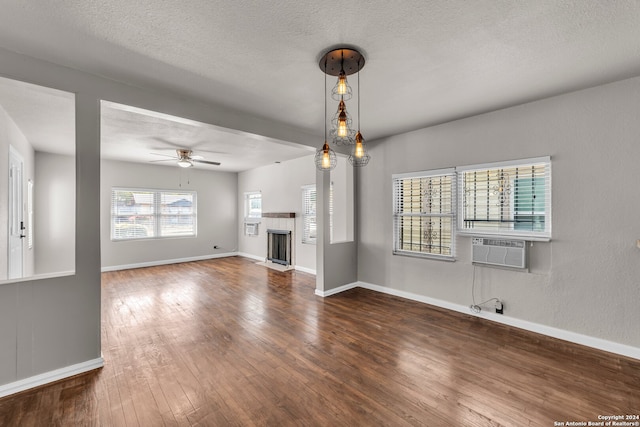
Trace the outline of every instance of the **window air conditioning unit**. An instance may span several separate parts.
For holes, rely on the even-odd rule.
[[[509,240],[489,238],[472,237],[472,263],[491,266],[523,269],[527,269],[527,242],[519,240]]]
[[[257,223],[245,223],[245,235],[250,236],[257,236],[258,234],[258,228],[259,224]]]

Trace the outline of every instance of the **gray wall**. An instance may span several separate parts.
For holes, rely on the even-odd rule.
[[[238,214],[236,209],[237,185],[237,174],[198,169],[197,166],[186,170],[175,166],[162,166],[103,160],[101,164],[101,231],[102,267],[104,268],[210,256],[234,251],[237,247],[237,234]],[[148,239],[129,241],[110,241],[110,208],[112,187],[127,187],[193,191],[197,191],[197,237],[163,239]],[[217,250],[212,249],[214,245],[220,246]]]
[[[101,266],[100,243],[100,118],[99,102],[103,99],[275,138],[305,144],[320,139],[298,129],[238,113],[224,106],[209,106],[187,100],[184,97],[119,83],[0,49],[0,75],[11,78],[76,93],[76,215],[75,274],[70,276],[0,284],[0,386],[76,364],[100,359],[100,272]]]
[[[330,190],[331,174],[323,171],[316,171],[318,237],[316,258],[317,262],[316,283],[316,293],[325,296],[339,291],[342,286],[353,284],[357,279],[357,240],[346,242],[331,243],[329,226],[330,222],[329,196]],[[358,194],[354,191],[354,197]]]
[[[263,212],[296,212],[295,226],[296,230],[295,255],[295,266],[310,270],[316,271],[316,245],[302,243],[302,185],[315,184],[315,167],[313,155],[276,164],[270,165],[238,173],[238,212],[239,224],[237,229],[239,234],[239,252],[262,258],[267,256],[267,246],[265,220],[259,225],[259,236],[246,236],[243,229],[244,203],[244,192],[261,191]]]
[[[358,205],[359,213],[358,280],[464,306],[470,305],[473,268],[470,262],[470,238],[457,238],[457,261],[453,263],[392,255],[392,174],[547,155],[552,155],[553,239],[548,243],[535,243],[530,254],[531,271],[527,273],[476,267],[476,289],[478,298],[499,297],[506,302],[505,315],[515,318],[640,348],[640,285],[640,251],[636,246],[636,239],[640,238],[640,167],[640,77],[387,138],[373,143],[371,150],[372,160],[360,175]]]
[[[75,177],[75,157],[41,152],[35,152],[34,208],[34,233],[35,275],[65,272],[73,272],[75,265],[75,190],[76,186]]]

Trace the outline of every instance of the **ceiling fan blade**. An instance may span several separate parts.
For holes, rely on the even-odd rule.
[[[193,160],[204,160],[204,157],[200,155],[193,155],[189,157]]]
[[[218,162],[209,161],[205,160],[201,160],[192,158],[191,160],[194,162],[206,164],[214,165],[218,166],[222,164]]]
[[[171,159],[166,159],[154,160],[148,161],[151,162],[161,162],[172,161],[176,161],[179,159],[175,158],[169,158]]]

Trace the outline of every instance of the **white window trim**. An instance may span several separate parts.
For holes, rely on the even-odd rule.
[[[444,169],[430,170],[396,174],[392,174],[392,185],[393,199],[392,207],[393,213],[392,217],[393,237],[393,254],[398,255],[414,257],[434,259],[448,261],[455,261],[456,257],[456,213],[457,205],[456,201],[457,191],[457,185],[456,183],[457,177],[455,168],[446,168]],[[451,195],[452,199],[451,204],[451,213],[434,215],[438,217],[450,217],[452,222],[451,237],[451,255],[446,255],[402,250],[397,247],[399,241],[397,219],[400,215],[396,211],[396,204],[398,200],[397,187],[395,183],[397,179],[438,177],[446,175],[451,176],[452,182]],[[423,215],[426,216],[434,216],[432,215]]]
[[[311,184],[302,186],[302,210],[301,208],[302,216],[302,237],[301,242],[304,244],[308,244],[315,245],[317,242],[317,191],[316,194],[316,215],[307,215],[305,207],[306,199],[307,198],[306,193],[310,191],[316,191],[316,184]],[[316,237],[312,237],[307,235],[306,224],[307,218],[311,216],[315,217],[316,229]]]
[[[28,182],[27,210],[27,233],[28,249],[33,249],[34,243],[34,184],[33,180],[29,179]]]
[[[456,167],[458,186],[458,211],[457,234],[463,236],[494,237],[511,239],[515,238],[530,241],[550,241],[552,234],[552,201],[551,156],[539,157],[497,162],[462,166]],[[464,173],[478,171],[485,171],[488,169],[496,169],[514,167],[525,167],[535,164],[547,164],[549,167],[545,179],[545,189],[546,193],[545,202],[547,205],[545,212],[545,231],[541,232],[513,230],[481,230],[464,228],[464,191],[464,181],[462,177]]]
[[[261,191],[249,191],[244,193],[244,224],[257,224],[261,223],[262,217],[262,195]],[[250,213],[250,207],[249,202],[252,195],[260,195],[261,203],[261,209],[260,216],[252,216]]]
[[[197,191],[190,191],[166,189],[141,188],[127,187],[112,187],[111,191],[110,214],[110,237],[112,242],[120,242],[136,240],[172,239],[179,238],[190,238],[197,237]],[[154,205],[155,229],[154,236],[119,238],[115,238],[113,215],[114,217],[113,200],[114,191],[149,192],[154,193]],[[160,193],[178,193],[191,194],[193,197],[193,233],[189,234],[174,236],[159,236],[161,213],[159,203]]]

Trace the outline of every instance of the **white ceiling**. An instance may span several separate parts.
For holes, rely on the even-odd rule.
[[[193,151],[192,156],[201,156],[203,160],[219,162],[219,166],[200,163],[195,163],[194,168],[237,172],[313,154],[313,148],[248,133],[223,128],[191,120],[115,103],[103,101],[101,107],[101,156],[107,159],[138,162],[156,162],[161,165],[177,165],[177,149],[189,149]]]
[[[523,0],[408,0],[397,2],[370,0],[303,2],[280,0],[262,1],[194,0],[190,1],[68,0],[45,2],[38,0],[0,0],[0,47],[144,87],[169,91],[317,134],[320,146],[323,126],[323,75],[318,66],[318,59],[328,48],[346,44],[360,48],[367,60],[361,75],[362,133],[370,140],[607,82],[640,75],[640,2],[636,0]],[[228,149],[202,144],[198,148],[224,152]],[[183,143],[165,135],[173,144]]]
[[[74,95],[70,93],[0,77],[0,105],[13,120],[36,150],[66,155],[73,155],[75,151],[75,104]]]

